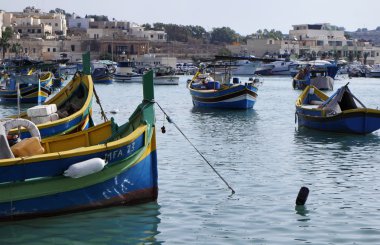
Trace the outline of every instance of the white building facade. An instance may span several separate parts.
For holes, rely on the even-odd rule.
[[[3,25],[12,27],[16,32],[21,31],[20,35],[29,36],[38,36],[39,33],[42,38],[44,35],[49,36],[54,36],[58,35],[62,36],[66,36],[67,32],[66,18],[65,15],[58,13],[43,13],[38,9],[27,7],[29,8],[24,9],[24,12],[5,12],[3,19]]]

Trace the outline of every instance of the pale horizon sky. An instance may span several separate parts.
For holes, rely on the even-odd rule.
[[[242,35],[254,34],[258,29],[279,30],[287,35],[293,24],[304,24],[327,23],[343,27],[348,31],[355,31],[359,28],[367,28],[371,31],[380,25],[380,16],[379,12],[380,0],[363,0],[354,2],[345,0],[320,0],[316,1],[294,0],[283,1],[279,0],[267,0],[263,1],[251,0],[235,0],[231,1],[223,0],[150,0],[140,1],[118,0],[95,1],[83,0],[66,0],[62,1],[42,0],[1,0],[0,9],[10,12],[14,11],[21,12],[26,6],[33,6],[45,12],[59,7],[70,13],[75,13],[82,17],[87,14],[106,15],[109,19],[124,20],[140,24],[160,22],[167,24],[192,25],[199,25],[210,31],[216,27],[229,27]]]

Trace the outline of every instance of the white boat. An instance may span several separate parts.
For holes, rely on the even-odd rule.
[[[133,71],[133,67],[134,63],[130,61],[120,61],[122,62],[118,62],[117,65],[115,73],[113,73],[113,77],[114,81],[121,82],[142,82],[142,74],[139,74]]]
[[[166,75],[168,76],[164,76],[154,77],[154,85],[178,85],[179,83],[179,76],[171,75]]]
[[[192,74],[193,75],[197,72],[198,68],[192,63],[177,63],[176,65],[175,74],[180,75]]]
[[[241,59],[242,60],[227,61],[223,61],[218,64],[215,65],[216,71],[217,72],[224,72],[223,69],[228,69],[228,73],[235,76],[253,76],[255,73],[260,64],[260,62]]]
[[[380,64],[377,64],[373,65],[369,72],[369,77],[380,78]]]
[[[166,66],[159,66],[161,67],[157,67],[153,68],[154,74],[154,79],[153,77],[154,85],[178,85],[179,83],[179,76],[175,76],[175,71],[172,67]]]
[[[256,74],[263,75],[291,75],[294,70],[296,69],[299,64],[298,62],[294,61],[273,61],[275,62],[267,63],[262,63],[260,67],[257,68],[256,73]]]

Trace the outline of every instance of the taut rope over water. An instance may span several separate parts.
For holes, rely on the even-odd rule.
[[[168,122],[174,125],[177,129],[191,145],[204,160],[212,169],[218,176],[226,185],[232,192],[232,195],[236,193],[235,192],[234,190],[228,183],[219,173],[210,163],[188,138],[176,124],[168,115],[163,109],[157,102],[155,102],[164,114],[165,115]]]
[[[95,87],[94,85],[93,89],[96,100],[97,103],[99,104],[101,112],[102,117],[105,122],[109,121],[108,120],[108,119],[104,111],[99,97],[96,91]]]

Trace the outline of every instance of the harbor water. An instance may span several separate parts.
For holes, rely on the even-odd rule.
[[[186,88],[186,80],[190,77],[182,76],[178,86],[155,86],[155,99],[186,136],[237,192],[233,194],[177,129],[166,121],[162,113],[156,105],[157,146],[159,177],[159,195],[157,201],[128,207],[115,207],[68,215],[14,222],[0,223],[0,244],[292,244],[380,244],[380,131],[367,135],[351,135],[321,132],[298,127],[295,123],[295,102],[300,92],[292,89],[290,77],[264,77],[254,109],[250,110],[194,110],[189,92]],[[114,117],[116,122],[124,123],[142,99],[142,84],[114,83],[110,85],[95,85],[104,109],[109,117]],[[350,89],[367,107],[380,108],[380,79],[370,78],[341,78],[335,81],[335,89],[350,82]],[[299,190],[304,185],[311,190],[305,206],[296,206],[295,201]],[[18,113],[14,106],[0,105],[0,117]],[[100,108],[94,101],[94,118],[100,123]],[[166,134],[160,132],[163,125],[166,129]]]

